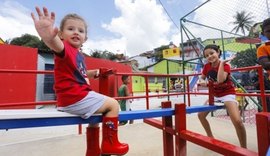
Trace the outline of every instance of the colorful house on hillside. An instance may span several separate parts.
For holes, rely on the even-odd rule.
[[[182,54],[183,56],[184,55],[185,60],[191,60],[187,62],[185,62],[185,72],[186,74],[197,73],[201,71],[201,61],[198,59],[193,59],[198,57],[201,53],[202,47],[198,42],[197,40],[190,40],[192,41],[185,42],[183,45],[183,54],[182,53],[181,49],[171,43],[169,44],[167,49],[163,49],[162,51],[162,55],[163,59],[151,65],[147,66],[144,68],[146,72],[146,73],[163,74],[183,74],[183,67]],[[149,83],[148,85],[150,90],[150,91],[163,90],[164,88],[167,89],[169,85],[170,87],[171,81],[173,85],[177,80],[179,82],[181,78],[169,78],[169,79],[162,77],[152,77],[148,79]],[[132,81],[133,85],[133,91],[136,92],[144,92],[145,90],[145,79],[142,77],[137,76],[139,77],[134,76]],[[151,55],[153,55],[152,52]]]
[[[164,59],[177,60],[181,60],[181,53],[179,48],[178,47],[174,47],[172,48],[164,49],[162,52],[162,54]]]
[[[220,38],[212,39],[208,39],[204,41],[203,42],[204,45],[212,44],[214,43],[220,46],[221,50],[223,51],[236,53],[237,52],[244,51],[248,49],[253,48],[255,49],[257,47],[253,44],[247,44],[239,43],[237,42],[235,37],[232,37],[228,38],[223,38],[223,40]],[[223,46],[224,44],[224,50],[223,48],[222,44]]]
[[[182,65],[183,65],[179,60],[175,60],[163,59],[156,63],[147,67],[145,72],[139,72],[142,73],[163,74],[181,74],[183,73],[182,69],[183,69]],[[169,79],[165,77],[149,77],[148,79],[148,83],[149,91],[160,91],[164,89],[167,89],[167,87],[170,81],[174,81],[178,78],[169,78]],[[132,79],[132,84],[133,92],[145,92],[145,81],[144,77],[140,76],[134,76]]]

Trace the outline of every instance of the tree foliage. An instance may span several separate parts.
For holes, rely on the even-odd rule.
[[[39,47],[40,42],[39,38],[33,35],[27,34],[25,34],[20,37],[13,38],[10,42],[10,44],[15,45],[23,46],[27,47],[38,48],[38,45]]]
[[[235,58],[231,61],[232,66],[236,68],[246,67],[251,66],[255,66],[257,64],[256,49],[248,49],[244,51],[242,51],[237,53]]]
[[[249,31],[252,26],[252,23],[255,21],[251,20],[255,17],[250,14],[252,13],[247,13],[246,11],[242,11],[240,12],[236,12],[236,15],[234,17],[235,21],[232,22],[232,24],[236,25],[232,30],[232,32],[235,31],[235,33],[238,33],[240,29],[241,31],[244,35],[245,37],[245,30]]]
[[[104,51],[98,50],[94,50],[92,51],[90,56],[96,58],[101,58],[110,60],[114,60],[117,59],[117,56],[113,53],[106,50]]]
[[[9,43],[9,44],[14,45],[23,46],[27,47],[38,48],[39,50],[46,51],[51,51],[42,40],[41,40],[36,36],[28,34],[25,34],[20,37],[13,38]],[[117,55],[113,53],[106,50],[105,51],[97,50],[93,50],[91,56],[97,58],[101,58],[111,60],[115,60],[117,59]]]
[[[36,36],[28,34],[24,34],[20,37],[16,37],[12,39],[9,43],[9,44],[14,45],[23,46],[28,47],[37,48],[41,50],[50,51],[50,50],[45,44],[45,43]]]

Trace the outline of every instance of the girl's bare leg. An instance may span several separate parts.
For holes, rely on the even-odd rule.
[[[208,137],[210,137],[214,138],[212,133],[210,125],[207,119],[206,118],[209,113],[210,112],[199,112],[198,115],[198,117],[202,125],[205,130]],[[210,100],[206,100],[204,104],[204,105],[208,105],[209,101]]]
[[[209,113],[210,112],[199,112],[198,115],[198,117],[202,125],[205,130],[208,137],[212,137],[213,139],[213,136],[210,125],[207,119],[206,118]]]
[[[247,147],[246,130],[242,121],[241,118],[237,104],[234,103],[236,102],[225,102],[225,105],[228,112],[231,120],[234,126],[240,143],[241,147],[245,148]]]

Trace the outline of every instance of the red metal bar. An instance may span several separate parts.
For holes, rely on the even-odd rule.
[[[25,102],[11,103],[2,103],[0,104],[0,108],[3,107],[10,107],[15,106],[13,107],[18,106],[25,106],[40,105],[50,105],[55,104],[58,102],[56,101],[41,101],[39,102]]]
[[[164,156],[172,156],[174,155],[174,151],[173,138],[174,137],[173,134],[167,132],[166,129],[167,128],[171,128],[171,130],[173,126],[172,121],[172,116],[165,116],[167,117],[162,117],[163,133],[163,152]],[[167,102],[162,102],[161,104],[162,108],[169,108],[173,107],[171,105],[171,101],[165,101]]]
[[[146,123],[154,127],[162,130],[163,128],[162,122],[159,120],[151,118],[145,118],[147,119],[143,119],[144,123]]]
[[[235,146],[231,144],[208,137],[188,130],[182,130],[180,134],[180,137],[186,140],[211,150],[224,155],[229,156],[256,156],[259,154],[257,153],[241,147]]]
[[[0,73],[15,73],[30,74],[52,74],[55,72],[53,71],[47,71],[49,70],[44,71],[38,70],[40,71],[36,70],[21,70],[7,69],[0,69]]]
[[[245,71],[254,69],[258,69],[262,67],[260,66],[248,66],[250,67],[245,67],[233,69],[230,71]]]
[[[181,131],[186,130],[186,105],[184,104],[175,104],[175,129],[176,133],[175,138],[175,155],[178,156],[186,156],[187,154],[187,141],[184,139],[180,137]]]
[[[190,141],[200,146],[207,148],[216,152],[219,153],[226,155],[249,156],[254,156],[259,155],[255,152],[251,151],[247,150],[247,149],[232,145],[228,143],[224,142],[205,136],[186,130],[186,108],[185,104],[176,104],[175,107],[175,129],[176,133],[175,146],[176,156],[185,156],[187,155],[186,144],[187,141]]]
[[[144,76],[155,77],[177,77],[177,78],[181,77],[185,77],[187,75],[179,74],[158,74],[146,73],[148,74],[142,73],[115,73],[115,75],[124,75],[135,76],[139,76],[146,77]]]
[[[259,112],[261,113],[257,113],[256,116],[257,134],[258,150],[259,156],[265,156],[267,152],[269,147],[270,147],[270,113],[268,112]]]
[[[169,96],[180,95],[184,95],[184,93],[170,93],[168,94],[162,94],[152,95],[148,95],[149,99],[151,97],[158,97]],[[124,97],[113,97],[118,100],[123,99],[134,99],[145,98],[148,96],[128,96]],[[204,93],[201,95],[208,95],[208,93]]]
[[[144,122],[154,127],[162,130],[163,128],[162,121],[158,120],[159,119],[148,118],[147,119],[143,119]],[[174,135],[175,135],[175,131],[173,127],[166,127],[165,130],[166,132],[171,134]]]

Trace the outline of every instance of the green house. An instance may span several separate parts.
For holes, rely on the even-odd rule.
[[[146,68],[146,72],[144,73],[165,74],[183,74],[182,67],[183,69],[181,61],[178,60],[174,60],[164,59],[154,64],[147,67]],[[148,82],[149,91],[152,92],[161,91],[165,89],[167,89],[169,83],[171,79],[177,79],[177,78],[157,77],[149,77],[148,80],[149,84]],[[145,92],[145,78],[141,76],[133,76],[132,79],[132,85],[133,91],[134,93],[139,92]],[[186,69],[187,70],[188,66]]]

